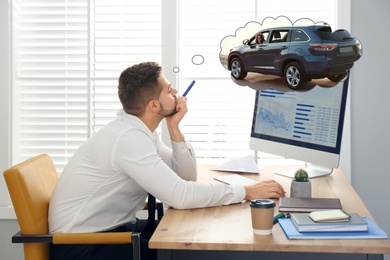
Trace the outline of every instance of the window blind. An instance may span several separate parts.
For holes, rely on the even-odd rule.
[[[110,1],[64,0],[41,1],[33,0],[14,0],[13,5],[13,20],[14,50],[14,68],[15,74],[13,96],[13,111],[14,115],[13,130],[13,161],[18,162],[40,153],[48,153],[53,159],[60,173],[74,152],[80,145],[109,121],[113,119],[121,106],[117,94],[117,81],[121,71],[130,65],[147,60],[161,61],[161,0],[145,0],[140,3],[121,0]]]
[[[17,162],[41,153],[48,153],[55,159],[56,165],[61,167],[73,153],[80,143],[88,137],[89,117],[89,103],[90,93],[88,89],[89,83],[87,79],[89,74],[88,67],[89,38],[88,33],[88,1],[12,1],[13,6],[14,64],[13,101],[13,161]]]
[[[161,0],[147,0],[140,3],[134,1],[118,0],[114,1],[96,0],[92,2],[91,11],[91,46],[92,50],[91,71],[91,85],[93,94],[92,109],[94,122],[92,124],[92,135],[115,117],[117,112],[121,107],[118,97],[117,90],[117,84],[120,73],[126,68],[134,64],[146,61],[155,61],[161,63],[162,28],[161,25]]]

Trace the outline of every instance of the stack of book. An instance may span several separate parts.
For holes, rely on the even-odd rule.
[[[341,210],[331,210],[327,211],[323,211],[308,213],[292,213],[291,218],[279,219],[279,222],[288,239],[387,239],[388,235],[368,218],[364,218],[355,213],[351,214],[347,214]]]
[[[368,229],[368,225],[366,221],[356,213],[350,215],[349,221],[319,221],[315,222],[310,218],[310,214],[302,213],[291,214],[291,220],[296,229],[300,232],[338,232],[367,231]]]

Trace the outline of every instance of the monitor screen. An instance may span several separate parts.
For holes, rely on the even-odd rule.
[[[331,174],[333,168],[338,168],[343,126],[347,95],[349,76],[346,79],[330,87],[324,87],[317,85],[311,89],[306,91],[279,91],[273,88],[262,90],[257,90],[256,95],[250,142],[250,148],[253,150],[277,155],[306,162],[311,166],[307,168],[309,175],[312,178]],[[280,174],[292,177],[295,171],[291,172],[280,172]]]

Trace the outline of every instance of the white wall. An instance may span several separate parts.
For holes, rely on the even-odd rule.
[[[9,36],[9,27],[8,22],[9,16],[8,9],[8,5],[7,1],[0,1],[0,32],[2,36],[0,38],[0,88],[1,92],[0,97],[0,121],[1,125],[0,130],[0,172],[5,169],[9,166],[9,162],[10,156],[8,153],[9,149],[10,135],[10,127],[8,123],[10,116],[10,76],[9,78],[10,69],[8,65],[10,57],[9,48],[9,44],[8,40]],[[8,193],[4,182],[2,177],[0,180],[0,207],[9,204],[6,194]]]
[[[387,29],[390,24],[390,0],[352,0],[352,22],[351,33],[363,42],[363,56],[355,65],[352,70],[351,101],[351,155],[352,161],[351,170],[352,184],[380,226],[390,235],[390,197],[389,193],[390,185],[390,141],[389,137],[390,131],[390,99],[390,89],[389,70],[390,54],[388,48],[390,41],[390,34]],[[388,254],[386,259],[390,259]]]

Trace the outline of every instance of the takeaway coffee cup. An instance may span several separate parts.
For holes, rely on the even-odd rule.
[[[253,229],[253,233],[257,235],[268,235],[272,233],[273,221],[275,203],[273,200],[267,199],[258,199],[254,200],[251,200],[250,204],[251,210],[252,225]]]

